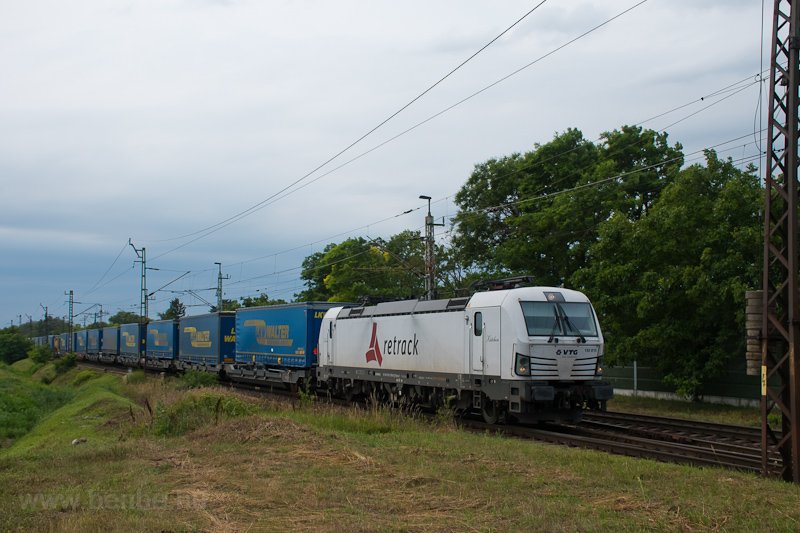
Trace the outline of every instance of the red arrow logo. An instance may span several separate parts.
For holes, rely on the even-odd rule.
[[[372,335],[370,343],[369,348],[366,353],[366,362],[377,361],[380,367],[382,364],[382,356],[377,338],[377,323],[373,323]]]

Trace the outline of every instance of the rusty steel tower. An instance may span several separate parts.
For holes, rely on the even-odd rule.
[[[798,149],[798,36],[800,13],[796,0],[775,0],[772,37],[771,74],[769,84],[770,112],[766,154],[764,232],[761,358],[762,469],[765,475],[770,472],[771,452],[778,451],[782,459],[781,477],[788,481],[800,482],[800,349],[800,311],[798,290]],[[770,425],[769,416],[772,412],[779,414],[781,421],[780,432]]]

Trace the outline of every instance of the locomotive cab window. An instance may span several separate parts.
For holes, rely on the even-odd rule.
[[[520,302],[528,331],[528,336],[564,335],[562,336],[577,335],[585,337],[597,337],[597,330],[593,312],[590,304],[578,302],[524,302]]]
[[[483,330],[482,317],[482,313],[478,312],[474,314],[474,336],[481,336]]]

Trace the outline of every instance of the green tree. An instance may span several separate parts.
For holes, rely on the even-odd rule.
[[[762,234],[759,216],[763,195],[754,173],[737,170],[731,162],[719,160],[713,151],[706,152],[706,166],[693,165],[681,172],[645,210],[646,214],[633,220],[629,213],[617,212],[601,227],[599,240],[590,248],[588,265],[571,279],[573,285],[583,289],[595,303],[607,337],[607,358],[610,363],[627,362],[635,358],[660,369],[681,393],[693,396],[702,394],[704,383],[720,374],[732,357],[742,357],[744,341],[744,291],[758,285]]]
[[[30,340],[21,334],[17,327],[11,327],[0,331],[0,361],[10,364],[18,360],[25,358],[27,353],[33,346]]]
[[[305,281],[306,289],[295,295],[295,300],[303,302],[316,301],[329,301],[333,293],[325,286],[325,278],[331,273],[332,265],[325,262],[325,255],[338,245],[334,243],[329,243],[322,252],[316,252],[306,257],[302,264],[301,278]]]
[[[465,260],[461,251],[455,246],[443,246],[437,245],[434,254],[436,265],[435,269],[436,279],[436,298],[450,298],[462,296],[468,296],[472,293],[471,285],[477,280],[502,277],[502,274],[495,276],[470,267],[471,261]]]
[[[461,210],[456,218],[454,244],[464,259],[477,269],[497,275],[510,274],[532,274],[539,285],[557,285],[563,283],[586,264],[588,248],[598,240],[598,226],[618,212],[631,220],[642,216],[657,197],[659,191],[674,178],[682,163],[680,144],[670,148],[666,135],[637,127],[625,126],[620,130],[604,133],[598,146],[584,138],[579,130],[569,129],[544,145],[535,145],[534,150],[523,155],[516,154],[479,165],[455,198]]]
[[[173,319],[179,319],[186,315],[186,306],[176,297],[170,301],[170,305],[166,311],[162,313],[158,313],[161,320],[165,320]]]
[[[239,306],[239,302],[234,299],[222,299],[222,311],[235,311]],[[216,305],[211,305],[209,312],[216,313],[218,310]]]
[[[138,323],[140,320],[140,315],[136,313],[125,311],[119,311],[110,317],[108,323],[112,325],[117,325],[133,323]]]
[[[53,359],[53,353],[49,347],[50,346],[40,346],[32,346],[27,352],[27,357],[37,363],[43,364]]]
[[[256,307],[284,304],[288,303],[282,299],[270,299],[267,294],[260,294],[256,296],[248,296],[240,298],[241,306],[239,307]]]
[[[305,259],[301,276],[305,280],[307,289],[295,296],[298,301],[322,300],[327,301],[356,302],[367,300],[378,300],[412,298],[421,295],[424,290],[424,245],[418,232],[405,231],[391,237],[387,242],[381,239],[369,241],[363,238],[350,238],[338,244],[328,245],[325,252],[313,254]]]

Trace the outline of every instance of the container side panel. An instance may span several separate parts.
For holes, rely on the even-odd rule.
[[[176,334],[177,328],[177,323],[172,320],[150,322],[146,329],[146,354],[148,359],[163,359],[172,360],[176,358],[177,354]]]
[[[178,328],[178,358],[183,362],[197,364],[216,365],[220,363],[220,316],[216,314],[203,315],[181,318]]]
[[[266,308],[251,308],[236,310],[236,361],[246,363],[258,363],[273,366],[298,367],[308,367],[313,365],[313,356],[308,348],[308,331],[306,317],[307,307]]]
[[[132,356],[140,356],[144,354],[146,340],[145,333],[146,325],[136,323],[134,324],[125,324],[120,326],[120,354]]]
[[[118,354],[120,347],[120,326],[115,326],[113,327],[106,327],[102,329],[101,344],[101,352],[109,354]]]

